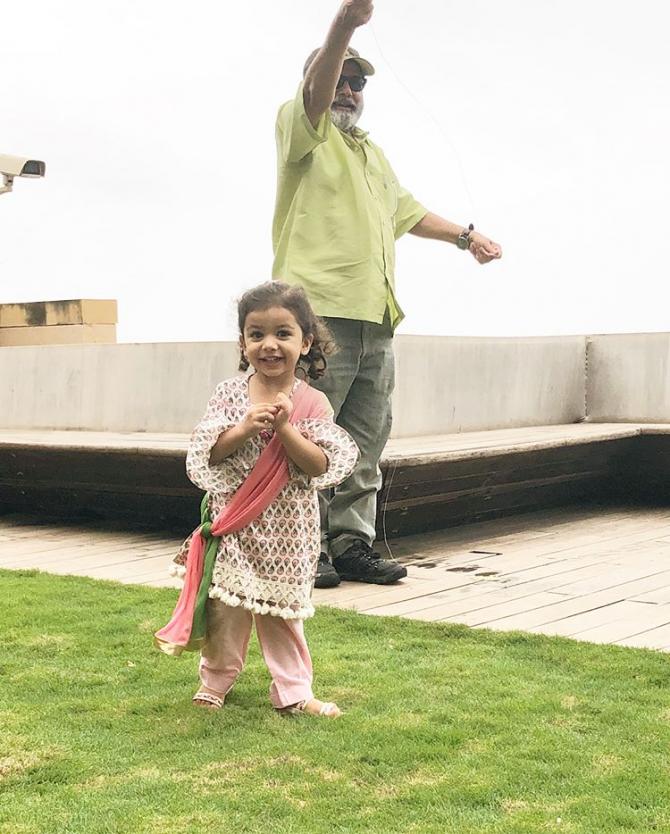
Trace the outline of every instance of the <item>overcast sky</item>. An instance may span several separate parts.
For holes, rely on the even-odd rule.
[[[504,246],[504,260],[482,267],[455,247],[405,236],[398,244],[398,288],[407,317],[400,332],[466,335],[527,335],[668,330],[668,213],[670,126],[668,7],[662,0],[563,0],[473,0],[469,2],[378,0],[372,25],[358,31],[352,43],[378,67],[366,90],[366,109],[360,123],[384,149],[402,183],[430,209],[460,224],[470,222]],[[305,55],[321,42],[338,4],[330,0],[231,2],[152,0],[34,0],[29,5],[5,4],[2,19],[0,150],[45,160],[48,174],[43,181],[16,180],[13,194],[0,196],[0,302],[94,297],[119,299],[119,341],[217,340],[233,337],[233,299],[246,288],[270,277],[275,172],[274,121],[279,104],[294,96]]]

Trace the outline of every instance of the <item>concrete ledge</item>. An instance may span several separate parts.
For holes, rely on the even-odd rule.
[[[397,463],[406,466],[419,466],[434,462],[446,462],[504,455],[520,452],[532,452],[640,436],[642,426],[633,424],[580,424],[553,426],[536,426],[512,429],[483,431],[391,440],[386,447],[383,459],[386,463]]]
[[[27,431],[23,430],[15,431],[3,429],[0,433],[0,447],[51,449],[78,451],[112,452],[119,451],[140,454],[162,454],[185,457],[191,435],[186,434],[93,432],[83,431],[59,431],[39,430]]]
[[[660,423],[656,424],[650,423],[652,424],[640,424],[640,435],[652,435],[657,436],[670,434],[670,424],[666,423]]]
[[[670,434],[670,425],[610,424],[582,424],[543,426],[391,439],[386,447],[381,460],[387,464],[399,462],[406,466],[507,454],[522,451],[534,451],[638,436],[642,434]],[[0,433],[0,447],[31,447],[49,449],[133,452],[139,454],[163,454],[184,457],[190,440],[190,434],[88,432],[84,431],[12,430],[2,429]]]
[[[639,491],[653,483],[656,496],[668,491],[665,473],[670,463],[670,427],[629,424],[574,424],[390,440],[382,460],[383,486],[378,504],[378,534],[396,536],[540,508],[583,501],[603,500],[626,490]],[[6,510],[135,519],[158,526],[182,529],[194,523],[201,493],[186,478],[184,460],[189,440],[187,434],[23,431],[0,431],[0,505]]]

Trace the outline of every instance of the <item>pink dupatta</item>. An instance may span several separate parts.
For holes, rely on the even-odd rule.
[[[260,455],[252,471],[234,494],[230,502],[212,522],[209,517],[207,494],[203,500],[201,510],[201,525],[194,531],[188,552],[183,587],[171,619],[167,625],[155,633],[154,644],[164,653],[177,656],[184,651],[199,651],[204,642],[206,631],[206,605],[220,536],[241,530],[265,511],[289,481],[288,460],[281,441],[275,434]],[[292,423],[305,419],[325,417],[327,413],[321,395],[305,383],[301,383],[293,395],[293,409],[290,419]]]

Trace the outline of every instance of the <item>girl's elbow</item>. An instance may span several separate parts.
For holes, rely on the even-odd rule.
[[[305,461],[301,468],[309,478],[314,478],[319,477],[325,474],[328,470],[328,459],[323,455],[323,459],[315,460]]]
[[[312,477],[319,477],[327,473],[329,465],[327,457],[323,454],[322,458],[315,467],[315,471]]]

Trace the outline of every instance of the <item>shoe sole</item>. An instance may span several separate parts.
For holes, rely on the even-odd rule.
[[[333,576],[317,577],[314,587],[318,589],[326,589],[338,586],[341,582],[341,578],[338,574]]]
[[[342,580],[347,581],[359,582],[363,583],[383,585],[392,584],[407,576],[407,572],[405,568],[401,568],[400,570],[392,574],[382,577],[365,577],[354,574],[340,573],[339,575]]]

